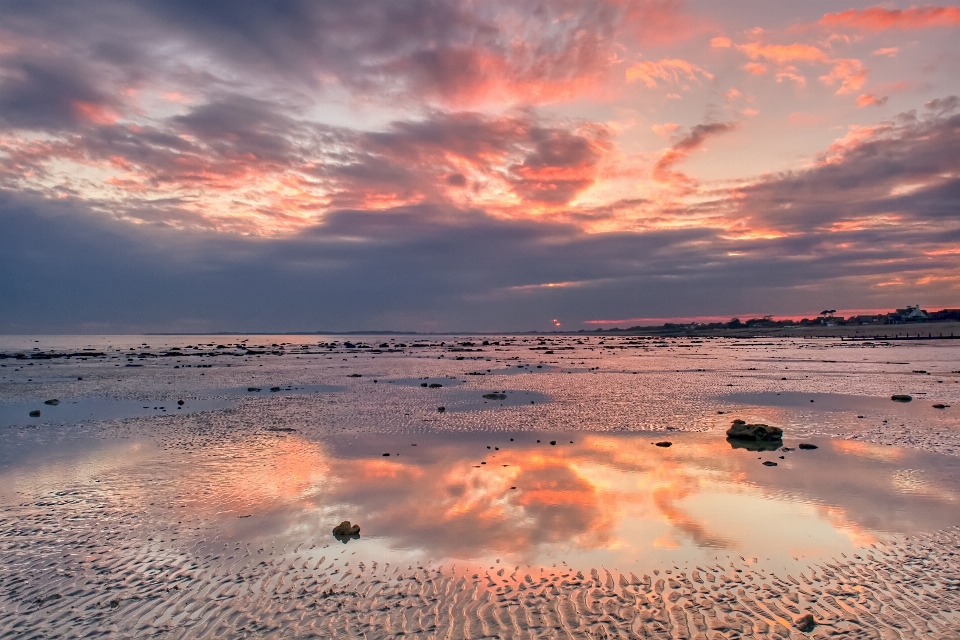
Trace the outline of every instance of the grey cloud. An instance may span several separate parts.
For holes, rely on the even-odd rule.
[[[83,108],[115,107],[117,102],[107,97],[94,83],[89,82],[87,75],[79,65],[61,60],[21,57],[13,57],[4,61],[0,84],[0,122],[10,128],[41,130],[58,130],[74,127],[85,122]]]
[[[139,0],[135,2],[62,0],[52,3],[28,3],[9,0],[0,2],[6,28],[46,42],[55,42],[63,60],[86,59],[105,65],[128,78],[169,77],[185,72],[180,68],[204,57],[220,73],[219,83],[250,83],[289,95],[295,87],[312,93],[331,77],[357,96],[394,103],[397,99],[454,99],[503,90],[503,84],[485,86],[494,79],[521,87],[528,80],[562,83],[600,73],[609,68],[614,36],[626,15],[635,15],[619,3],[577,0],[465,3],[449,0],[355,0],[275,0],[271,2],[208,0]],[[509,27],[499,22],[505,13],[513,18]],[[517,52],[517,38],[522,38],[526,48]]]
[[[948,115],[922,120],[909,120],[903,125],[890,124],[876,136],[842,152],[841,157],[806,171],[783,174],[742,190],[746,199],[741,208],[742,212],[781,229],[800,230],[881,214],[896,215],[905,222],[934,221],[957,223],[956,212],[960,210],[956,175],[960,172],[960,115]]]
[[[323,223],[290,237],[269,239],[181,231],[161,225],[129,225],[83,210],[84,204],[5,196],[0,203],[0,216],[8,248],[0,258],[0,296],[7,302],[0,311],[1,331],[75,331],[90,323],[103,330],[291,330],[344,329],[508,330],[545,328],[555,316],[574,329],[586,319],[758,312],[804,312],[828,296],[842,296],[852,306],[880,306],[899,303],[895,291],[865,288],[860,278],[957,270],[956,258],[931,265],[916,253],[957,241],[957,235],[912,228],[805,234],[761,242],[723,239],[723,231],[711,228],[625,233],[586,234],[572,225],[498,220],[476,210],[452,211],[445,207],[421,206],[378,212],[344,210],[329,215]],[[837,242],[850,243],[851,249],[837,250]],[[537,287],[549,283],[570,283],[560,287]]]

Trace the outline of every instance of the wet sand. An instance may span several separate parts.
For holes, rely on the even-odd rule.
[[[960,637],[960,512],[949,463],[960,451],[958,360],[955,348],[775,345],[631,344],[627,339],[610,344],[522,343],[463,354],[439,346],[386,356],[335,348],[324,355],[243,356],[207,369],[173,369],[176,359],[117,372],[109,358],[50,363],[42,376],[22,361],[1,369],[0,399],[42,406],[45,397],[140,399],[150,402],[232,399],[230,407],[179,415],[105,416],[80,423],[24,419],[4,429],[4,454],[0,458],[0,637],[158,636],[163,637],[340,637],[505,638]],[[793,560],[761,557],[742,544],[718,545],[755,519],[772,527],[772,549],[782,508],[823,526],[820,546]],[[788,446],[814,438],[828,463],[820,473],[795,451],[750,454],[724,449],[722,431],[733,416],[782,425]],[[765,500],[731,533],[710,517],[711,491],[722,485],[729,494]],[[543,394],[535,405],[483,406],[482,394],[505,391]],[[623,542],[652,543],[666,530],[676,543],[628,559]],[[329,528],[346,517],[365,526],[358,540],[334,541]],[[268,395],[273,385],[327,385],[340,390]],[[385,381],[452,377],[461,383],[434,389]],[[675,443],[666,449],[640,444],[641,430]],[[513,360],[552,367],[546,372],[515,373]],[[809,612],[818,624],[802,633],[792,623]],[[452,437],[457,447],[477,446],[476,460],[442,444]],[[889,393],[912,392],[911,405],[890,403]],[[449,545],[472,529],[479,537],[464,548]],[[425,449],[418,457],[398,447],[406,439]],[[464,410],[439,413],[436,407],[459,402]],[[559,433],[578,441],[561,452]],[[756,457],[780,462],[776,468],[762,467]],[[234,395],[249,384],[264,392]],[[656,486],[672,499],[657,502]],[[515,472],[493,463],[523,466]]]

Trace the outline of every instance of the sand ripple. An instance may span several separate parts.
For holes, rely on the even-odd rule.
[[[640,576],[601,569],[586,574],[569,569],[510,567],[495,570],[466,566],[395,565],[357,562],[346,555],[328,561],[330,551],[304,545],[282,549],[196,538],[206,533],[204,523],[137,522],[93,489],[55,493],[8,509],[0,520],[0,638],[17,638],[151,635],[161,637],[509,638],[671,638],[800,637],[792,622],[809,611],[819,623],[811,637],[886,638],[960,638],[960,528],[869,547],[857,554],[811,565],[794,575],[780,575],[746,563],[656,570]]]

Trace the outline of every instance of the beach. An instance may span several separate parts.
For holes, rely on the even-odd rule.
[[[319,637],[519,638],[960,637],[960,350],[956,341],[604,336],[235,336],[43,336],[0,338],[0,430],[0,636]],[[745,445],[727,439],[726,431],[736,419],[783,428],[782,442]],[[345,519],[360,526],[359,535],[334,537],[332,529]]]

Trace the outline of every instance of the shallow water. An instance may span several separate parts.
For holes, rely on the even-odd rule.
[[[417,597],[403,604],[410,634],[443,635],[438,613],[427,623],[424,612],[439,602],[502,638],[515,636],[467,604],[489,592],[491,611],[536,611],[531,585],[574,608],[538,620],[532,612],[510,624],[548,634],[664,632],[678,638],[698,624],[670,607],[689,599],[726,629],[785,630],[803,608],[817,613],[826,629],[902,628],[904,618],[937,634],[958,622],[960,577],[953,532],[960,523],[960,373],[960,350],[937,344],[886,345],[784,340],[774,342],[573,338],[437,337],[377,337],[308,336],[110,337],[0,338],[0,437],[0,635],[82,635],[98,630],[195,636],[308,632],[306,610],[325,607],[333,588],[339,603],[319,635],[391,636],[377,591],[407,566],[397,590],[417,585]],[[782,426],[786,450],[754,451],[730,444],[723,433],[734,417]],[[831,593],[807,600],[787,588],[773,605],[754,595],[743,601],[742,618],[723,613],[749,574],[759,588],[791,581]],[[598,608],[576,600],[588,582],[630,610],[604,622]],[[329,531],[344,518],[361,524],[360,538],[339,542]],[[907,593],[899,585],[919,579],[942,599]],[[863,601],[836,607],[823,598],[839,598],[848,589]],[[719,580],[701,594],[695,574]],[[889,401],[893,392],[915,395],[909,405]],[[876,577],[879,572],[908,572],[898,582]],[[274,600],[286,584],[302,596]],[[879,618],[869,597],[888,602]],[[657,592],[657,575],[676,581]],[[941,558],[934,566],[914,564],[921,557]]]

